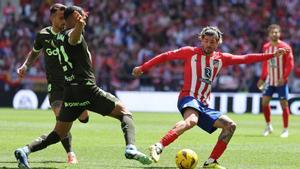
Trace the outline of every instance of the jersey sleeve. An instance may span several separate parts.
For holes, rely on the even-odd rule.
[[[294,66],[294,58],[292,50],[290,46],[288,46],[288,48],[290,52],[284,55],[284,57],[286,65],[284,67],[284,72],[283,77],[286,82],[288,79],[288,77],[292,70]]]
[[[261,80],[265,81],[267,77],[268,73],[268,60],[264,61],[263,61],[261,66],[262,70],[262,72],[260,78]],[[265,53],[266,53],[265,50],[265,44],[262,49],[262,52]]]
[[[176,50],[170,51],[160,54],[156,56],[150,60],[144,63],[141,67],[142,71],[146,71],[150,69],[152,67],[158,64],[163,63],[167,61],[180,59],[183,60],[191,56],[194,52],[194,48],[190,47],[183,47],[181,48]]]
[[[33,49],[31,49],[35,52],[40,52],[42,50],[43,46],[43,41],[42,37],[40,33],[39,32],[36,36],[36,39],[34,40]]]
[[[267,69],[268,65],[268,61],[263,61],[262,64],[261,68],[262,66],[262,72],[260,78],[261,80],[265,81],[267,77],[268,73],[268,67]]]
[[[265,61],[275,56],[273,55],[275,54],[263,54],[265,53],[255,54],[239,55],[235,55],[227,53],[222,53],[223,57],[222,58],[224,66],[232,65],[243,64],[249,64],[262,61]]]

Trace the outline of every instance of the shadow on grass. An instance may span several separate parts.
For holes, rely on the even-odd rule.
[[[50,160],[48,161],[32,161],[29,163],[40,163],[44,164],[57,163],[65,163],[65,161],[60,161]],[[0,161],[0,165],[3,164],[15,164],[16,166],[18,165],[16,161]],[[57,169],[59,168],[53,167],[31,167],[31,169]],[[10,167],[0,166],[0,169],[20,169],[17,167]]]
[[[67,163],[64,161],[50,160],[46,160],[48,161],[31,161],[28,163],[41,163],[45,164],[52,163]],[[17,161],[0,161],[0,165],[2,162],[3,164],[6,163],[11,163],[9,164],[16,163],[17,165]]]
[[[57,169],[59,168],[51,167],[31,167],[31,169]],[[20,169],[17,167],[0,167],[0,169]]]

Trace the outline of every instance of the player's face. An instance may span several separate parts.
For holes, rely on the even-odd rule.
[[[202,38],[204,39],[201,39],[201,43],[203,50],[206,55],[210,55],[212,53],[217,49],[218,45],[218,39],[214,36],[210,36],[206,35]]]
[[[76,19],[74,15],[75,14],[70,15],[66,20],[66,25],[67,29],[75,27],[76,23]]]
[[[271,41],[278,41],[280,37],[280,33],[279,29],[273,28],[275,29],[272,29],[269,33],[269,37]]]
[[[65,22],[64,15],[63,17],[64,12],[63,10],[59,10],[54,14],[53,15],[51,20],[52,22],[52,26],[55,27],[61,31],[65,28]]]

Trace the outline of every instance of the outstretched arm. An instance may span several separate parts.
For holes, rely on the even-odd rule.
[[[17,69],[17,73],[20,78],[23,78],[25,76],[26,72],[29,68],[35,61],[39,55],[40,52],[38,51],[34,52],[36,51],[31,50],[27,55],[26,59],[22,65]]]
[[[276,57],[277,57],[288,52],[288,49],[283,48],[279,48],[275,53],[269,54],[264,54],[266,53],[260,54],[256,54],[238,55],[234,55],[227,53],[223,53],[224,62],[224,66],[230,65],[243,64],[249,64],[262,61],[265,61],[275,56]]]
[[[70,32],[69,39],[69,44],[74,45],[78,44],[81,40],[82,33],[84,28],[86,24],[85,19],[86,19],[86,15],[82,16],[80,14],[78,11],[73,11],[75,12],[71,15],[75,15],[76,21],[77,21],[75,26],[73,30]]]
[[[143,73],[144,72],[148,70],[152,67],[158,64],[171,60],[179,59],[183,59],[191,55],[193,51],[193,48],[189,47],[184,47],[179,49],[167,52],[161,54],[156,56],[150,60],[146,62],[142,65],[134,68],[132,72],[132,75],[136,77],[138,77],[142,75]]]

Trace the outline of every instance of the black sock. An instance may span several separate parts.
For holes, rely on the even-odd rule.
[[[72,136],[70,132],[69,132],[65,138],[61,140],[61,142],[66,152],[68,153],[72,151],[71,143],[72,141]]]
[[[59,136],[56,132],[52,131],[48,136],[44,137],[40,137],[40,138],[35,140],[34,142],[29,145],[28,146],[31,152],[33,152],[41,150],[52,144],[54,144],[60,141],[61,140]]]
[[[135,145],[135,128],[133,120],[131,115],[126,114],[122,116],[121,121],[121,127],[124,134],[124,138],[125,138],[126,145],[131,144]]]

